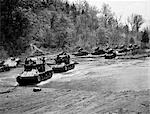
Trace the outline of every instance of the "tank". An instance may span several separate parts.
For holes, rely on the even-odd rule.
[[[85,56],[89,54],[87,51],[82,48],[79,48],[77,52],[76,52],[71,55],[78,56]]]
[[[0,72],[3,72],[11,70],[9,69],[11,68],[7,65],[0,65]]]
[[[116,51],[116,55],[119,56],[123,56],[127,54],[127,52],[128,52],[130,51],[126,48],[122,48],[124,49],[117,49]]]
[[[116,57],[116,54],[113,49],[109,49],[105,55],[105,59],[112,59]]]
[[[78,52],[73,53],[73,55],[78,56],[85,56],[89,54],[86,50],[83,50],[82,48],[78,50]]]
[[[56,64],[54,65],[52,69],[53,69],[54,73],[58,73],[65,72],[67,71],[75,68],[75,63],[74,62],[70,62],[70,56],[66,54],[62,55],[57,55],[57,58],[55,60]]]
[[[2,60],[0,60],[0,65],[1,67],[4,63],[4,61]]]
[[[103,49],[99,49],[99,47],[95,49],[93,53],[90,54],[94,55],[102,55],[106,53]]]
[[[23,85],[28,85],[40,83],[42,81],[44,81],[51,78],[53,74],[53,72],[52,68],[47,65],[44,61],[40,62],[36,62],[31,60],[28,61],[27,59],[25,62],[24,69],[24,71],[20,74],[17,76],[16,80],[18,83],[18,84],[22,86]]]
[[[18,66],[20,62],[20,59],[18,58],[11,57],[9,58],[8,59],[4,61],[4,65],[7,66],[11,67],[9,68],[14,68]]]
[[[84,51],[80,52],[77,52],[72,55],[79,56],[84,56],[88,55],[88,52]]]
[[[119,52],[117,49],[116,54],[116,56],[125,56],[127,52],[123,52],[119,50]]]
[[[16,68],[19,64],[20,63],[20,59],[18,58],[11,57],[5,60],[0,62],[0,72],[3,72],[8,71],[12,68]]]
[[[116,54],[114,53],[110,54],[106,54],[105,56],[105,59],[112,59],[116,57]]]
[[[9,58],[6,60],[5,59],[4,65],[6,66],[10,66],[8,67],[13,68],[17,66],[17,61],[16,63],[15,58],[11,58],[13,57]]]
[[[54,73],[59,73],[68,71],[75,68],[75,63],[65,64],[66,63],[63,63],[55,65],[52,69],[53,69]]]

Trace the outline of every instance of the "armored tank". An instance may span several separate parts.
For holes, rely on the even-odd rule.
[[[43,60],[35,61],[34,61],[30,59],[29,60],[25,60],[24,71],[20,74],[17,76],[16,80],[19,84],[20,85],[27,85],[36,84],[40,82],[51,78],[53,74],[53,71],[51,67],[50,67],[46,64],[44,58]]]
[[[63,54],[59,55],[61,54],[57,55],[57,58],[55,60],[56,64],[54,65],[52,69],[53,69],[54,73],[58,73],[65,72],[67,71],[75,68],[75,63],[74,62],[70,62],[70,56],[65,53]]]
[[[102,48],[101,50],[98,46],[94,51],[94,52],[90,54],[95,55],[102,55],[106,53]]]
[[[9,71],[10,69],[8,65],[5,65],[1,64],[0,67],[0,72]]]
[[[8,71],[12,68],[14,68],[18,66],[20,62],[20,59],[18,58],[11,57],[7,59],[0,62],[0,72]]]
[[[73,55],[78,56],[85,56],[89,54],[85,49],[84,51],[81,47],[78,51],[78,52],[73,53]]]
[[[112,59],[116,57],[116,54],[113,49],[109,49],[105,55],[105,59]]]
[[[20,62],[20,59],[18,58],[11,57],[9,58],[6,60],[5,59],[4,65],[9,67],[10,68],[14,68],[18,66]]]
[[[2,60],[0,60],[0,65],[1,67],[4,63],[4,61]]]

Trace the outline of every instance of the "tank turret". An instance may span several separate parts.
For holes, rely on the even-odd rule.
[[[16,68],[19,64],[20,63],[20,59],[18,58],[11,57],[7,59],[2,61],[0,64],[0,72],[8,71],[12,68]]]
[[[73,55],[78,56],[85,56],[89,54],[87,51],[82,48],[79,48],[77,52],[73,53]]]
[[[49,67],[45,62],[44,58],[36,59],[26,58],[25,60],[24,71],[20,74],[18,75],[16,79],[19,84],[20,85],[24,85],[35,84],[48,79],[51,78],[53,73],[52,68]]]
[[[56,64],[53,68],[53,70],[55,73],[64,72],[72,69],[76,66],[75,65],[74,63],[70,61],[70,55],[69,55],[65,53],[57,55],[56,59],[55,60]]]

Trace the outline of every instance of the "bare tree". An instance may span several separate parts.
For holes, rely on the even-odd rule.
[[[111,9],[109,5],[107,4],[103,4],[101,11],[101,12],[103,19],[105,28],[107,28],[108,23],[110,25],[111,24],[111,20],[113,20],[113,12],[112,14]]]
[[[139,32],[139,29],[144,22],[144,20],[142,16],[143,15],[133,14],[132,14],[130,18],[129,16],[127,20],[130,25],[130,26],[133,32],[134,31]]]
[[[121,23],[120,19],[121,21],[121,16],[118,17],[113,14],[109,19],[108,21],[108,25],[109,25],[115,29],[119,29],[119,27]]]
[[[144,20],[142,16],[143,15],[135,15],[134,17],[134,21],[136,32],[140,31],[139,30],[139,29],[144,22]]]
[[[141,43],[143,43],[143,46],[141,47],[146,48],[146,44],[149,43],[149,35],[147,30],[145,29],[142,35],[142,38]]]
[[[131,29],[131,31],[134,31],[134,22],[133,24],[134,20],[133,21],[134,16],[133,13],[131,16],[127,18],[127,21],[128,25]]]

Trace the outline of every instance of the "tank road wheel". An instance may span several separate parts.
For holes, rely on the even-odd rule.
[[[73,65],[70,65],[70,70],[73,69]]]
[[[48,71],[47,74],[47,78],[50,77],[50,73]]]
[[[3,72],[3,70],[4,69],[0,68],[0,72]]]
[[[48,74],[51,79],[52,76],[52,72],[49,71]]]
[[[69,70],[68,69],[67,66],[64,67],[65,71]]]
[[[74,68],[74,64],[72,64],[71,67],[72,70]]]
[[[41,77],[39,76],[37,76],[37,81],[40,82],[41,82]]]
[[[73,63],[70,67],[70,70],[73,69]]]
[[[48,72],[45,72],[45,78],[43,79],[48,79]]]
[[[76,68],[75,67],[75,64],[74,63],[72,69]]]

